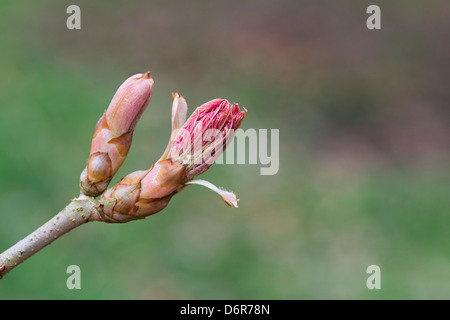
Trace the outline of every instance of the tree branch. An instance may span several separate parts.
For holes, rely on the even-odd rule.
[[[90,221],[99,220],[100,215],[97,210],[97,202],[94,198],[81,195],[73,200],[65,208],[49,221],[22,240],[17,243],[4,252],[0,254],[0,279],[7,273],[23,262],[37,252],[44,248],[55,240],[73,229]]]

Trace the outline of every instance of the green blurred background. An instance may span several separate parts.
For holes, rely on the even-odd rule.
[[[172,199],[167,209],[143,221],[118,224],[91,223],[74,230],[25,262],[0,281],[0,299],[450,299],[450,171],[450,117],[449,100],[450,52],[449,31],[450,3],[446,1],[300,1],[237,0],[227,1],[22,1],[2,0],[0,7],[0,247],[2,252],[48,220],[77,195],[79,175],[85,166],[94,126],[120,84],[131,74],[150,70],[156,83],[152,101],[137,127],[130,155],[114,181],[132,171],[148,168],[162,154],[170,134],[171,91],[177,91],[186,97],[191,111],[202,103],[216,97],[228,98],[249,110],[242,129],[280,129],[280,171],[274,176],[261,176],[260,165],[214,165],[202,178],[235,191],[240,199],[240,209],[230,210],[213,191],[194,185]],[[366,28],[366,7],[371,4],[381,5],[383,29],[371,31]],[[73,263],[81,267],[81,290],[66,289],[66,268]],[[66,29],[66,9],[71,3],[81,7],[81,30]],[[366,289],[366,268],[373,263],[381,268],[381,290]]]

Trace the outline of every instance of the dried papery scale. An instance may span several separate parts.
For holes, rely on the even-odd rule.
[[[133,135],[136,125],[147,106],[152,96],[154,82],[150,75],[150,71],[146,73],[134,75],[127,79],[119,88],[115,94],[108,108],[98,122],[95,129],[91,145],[90,155],[86,167],[82,173],[80,179],[80,186],[83,193],[89,196],[97,196],[104,192],[108,186],[110,182],[125,160],[131,145]]]
[[[137,171],[127,176],[101,196],[100,200],[102,215],[102,220],[109,222],[124,222],[145,217],[157,213],[166,207],[173,195],[179,192],[188,185],[195,184],[202,185],[218,193],[227,204],[232,207],[237,207],[237,200],[234,193],[219,188],[208,182],[201,180],[193,180],[193,178],[207,171],[217,158],[231,141],[235,132],[240,126],[247,111],[240,111],[239,106],[230,104],[226,99],[214,99],[197,108],[188,120],[182,125],[186,116],[187,105],[183,97],[178,94],[174,94],[172,108],[172,134],[167,148],[162,157],[148,171]],[[205,134],[208,130],[214,133],[205,138]]]

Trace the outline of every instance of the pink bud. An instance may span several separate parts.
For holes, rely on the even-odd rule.
[[[150,71],[146,73],[134,75],[127,79],[119,88],[115,94],[106,112],[106,120],[114,137],[119,137],[126,133],[134,131],[134,129],[142,114],[145,110],[151,98],[153,90],[154,82],[150,75]]]
[[[233,105],[224,99],[214,99],[197,108],[178,133],[170,144],[170,148],[167,154],[167,158],[175,162],[181,163],[186,165],[188,170],[187,175],[188,180],[207,171],[217,158],[226,148],[231,141],[240,125],[248,110],[240,111],[238,104]]]
[[[238,200],[234,193],[215,186],[207,181],[199,180],[192,180],[192,178],[206,171],[223,151],[230,142],[248,110],[240,111],[238,104],[232,105],[225,99],[215,99],[197,108],[188,120],[184,123],[187,110],[186,100],[178,94],[174,94],[172,108],[172,133],[170,141],[162,157],[148,171],[138,171],[130,174],[122,179],[112,188],[107,190],[99,200],[103,213],[102,217],[105,221],[114,222],[125,222],[155,214],[167,206],[172,196],[184,189],[187,185],[196,184],[204,186],[219,194],[224,201],[230,206],[237,207]]]
[[[108,108],[98,122],[94,134],[91,146],[90,155],[87,165],[80,178],[80,184],[82,192],[90,196],[96,196],[102,193],[107,187],[112,178],[122,165],[127,155],[132,142],[132,138],[136,125],[147,106],[152,96],[154,82],[150,75],[150,71],[146,73],[134,75],[127,79],[119,88],[115,94]]]

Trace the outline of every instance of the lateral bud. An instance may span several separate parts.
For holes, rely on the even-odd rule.
[[[127,79],[119,88],[115,94],[108,108],[98,122],[95,129],[91,145],[90,155],[86,167],[82,173],[80,179],[80,186],[81,190],[85,195],[92,196],[97,196],[103,193],[106,189],[110,182],[125,160],[132,143],[132,138],[136,125],[147,106],[152,96],[154,82],[150,75],[150,71],[144,74],[137,74]]]

